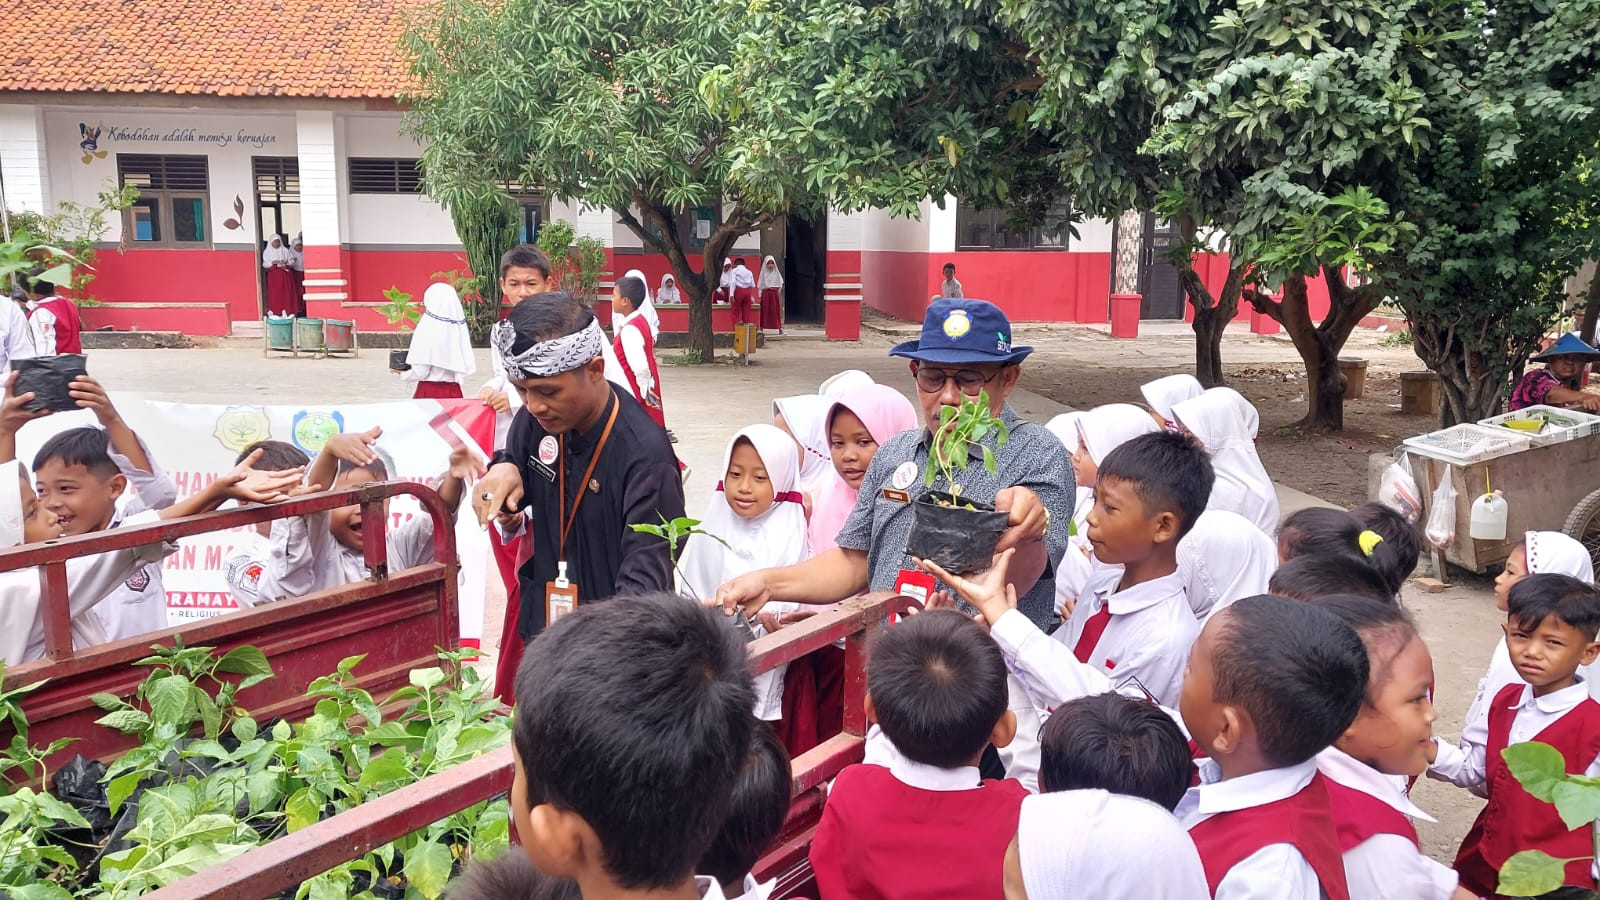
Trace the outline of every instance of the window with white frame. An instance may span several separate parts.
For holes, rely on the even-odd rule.
[[[124,213],[124,240],[137,246],[185,248],[210,247],[208,158],[202,155],[117,154],[119,183],[137,187],[140,195]]]

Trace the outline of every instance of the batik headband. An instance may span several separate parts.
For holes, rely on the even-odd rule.
[[[591,320],[587,327],[575,333],[535,343],[519,355],[512,350],[517,338],[516,331],[509,321],[502,320],[493,328],[492,341],[496,356],[505,369],[508,379],[516,381],[540,377],[549,377],[571,371],[601,355],[604,344],[604,334],[597,320]]]

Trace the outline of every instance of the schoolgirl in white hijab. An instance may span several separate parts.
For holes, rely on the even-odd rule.
[[[786,397],[774,401],[775,424],[788,433],[801,447],[799,490],[814,496],[829,485],[837,477],[833,468],[827,422],[828,414],[835,401],[817,394]]]
[[[1243,515],[1268,535],[1276,534],[1279,523],[1279,508],[1275,489],[1257,454],[1253,439],[1260,420],[1252,405],[1231,388],[1220,387],[1208,390],[1196,397],[1178,403],[1172,408],[1176,423],[1202,443],[1211,456],[1216,477],[1208,508],[1229,510]]]
[[[663,274],[660,285],[655,295],[655,300],[664,304],[673,304],[682,303],[681,293],[676,284],[675,278],[671,273]]]
[[[659,316],[654,306],[654,298],[650,291],[648,281],[640,269],[630,269],[623,276],[637,278],[643,284],[646,294],[644,302],[640,310],[650,327],[652,340],[658,337],[660,326]]]
[[[1078,490],[1073,515],[1079,550],[1066,554],[1057,573],[1056,595],[1058,609],[1064,609],[1078,597],[1099,563],[1081,548],[1089,548],[1087,518],[1093,505],[1093,491],[1099,465],[1111,451],[1132,438],[1159,431],[1160,427],[1145,410],[1132,404],[1107,404],[1069,418],[1072,414],[1057,417],[1049,426],[1065,444],[1070,455]]]
[[[1176,374],[1157,379],[1141,386],[1141,392],[1147,404],[1170,425],[1174,424],[1172,409],[1177,403],[1199,396],[1205,389],[1194,376],[1187,374]]]
[[[837,402],[861,387],[875,383],[874,379],[862,370],[856,369],[848,369],[836,373],[823,381],[819,387],[818,394],[832,401]]]
[[[454,396],[459,397],[461,380],[477,371],[462,303],[452,285],[440,282],[426,288],[423,299],[424,310],[412,335],[407,355],[408,368],[403,374],[403,380],[418,383],[417,397],[428,393],[423,382],[455,386]]]
[[[753,570],[796,564],[808,557],[806,512],[798,487],[799,471],[797,447],[791,437],[773,425],[752,425],[737,432],[725,450],[722,473],[726,474],[741,442],[748,443],[760,459],[774,495],[769,507],[748,518],[736,511],[721,482],[708,503],[700,528],[707,534],[690,536],[680,563],[681,578],[690,598],[701,601],[714,597],[720,584]],[[785,665],[756,677],[756,716],[771,722],[781,717]],[[768,603],[763,611],[778,614],[795,610],[796,604]],[[767,633],[757,625],[757,636]]]
[[[1177,550],[1178,574],[1185,584],[1187,599],[1197,619],[1203,622],[1217,611],[1242,598],[1267,593],[1269,579],[1277,567],[1278,551],[1276,543],[1249,520],[1232,511],[1208,509],[1199,516],[1190,532],[1180,541]]]
[[[1082,789],[1026,796],[1021,806],[1017,834],[1004,862],[1004,896],[1010,900],[1148,900],[1211,900],[1201,859],[1187,832],[1170,812],[1146,799],[1094,789]]]
[[[283,267],[289,267],[293,265],[294,254],[284,243],[280,235],[275,234],[269,237],[267,245],[262,254],[262,268]]]
[[[1582,543],[1564,533],[1549,531],[1525,532],[1523,545],[1513,550],[1505,570],[1495,581],[1497,605],[1503,612],[1506,608],[1506,594],[1512,585],[1530,574],[1558,574],[1570,576],[1586,583],[1594,583],[1594,570],[1590,553]],[[1522,680],[1511,661],[1503,634],[1494,650],[1486,673],[1481,680],[1465,721],[1469,724],[1487,716],[1489,702],[1506,686]],[[1591,697],[1600,692],[1600,662],[1580,668],[1580,672],[1589,685]]]

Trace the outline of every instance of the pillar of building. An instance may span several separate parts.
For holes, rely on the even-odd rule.
[[[305,265],[305,297],[309,315],[342,319],[350,318],[342,306],[350,298],[350,270],[348,253],[344,250],[341,195],[340,128],[333,111],[297,111],[296,124],[302,225]]]
[[[1113,263],[1112,293],[1110,299],[1111,335],[1120,338],[1137,338],[1142,297],[1139,289],[1140,257],[1143,247],[1143,229],[1144,213],[1129,209],[1116,220],[1116,253]]]

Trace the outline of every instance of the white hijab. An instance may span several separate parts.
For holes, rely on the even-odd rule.
[[[764,290],[770,288],[782,288],[784,284],[784,279],[781,272],[777,270],[775,256],[768,255],[764,258],[758,279],[758,289]],[[769,270],[769,263],[774,267]]]
[[[719,285],[721,288],[731,290],[733,282],[733,262],[731,257],[726,257],[723,261],[719,279]]]
[[[1563,574],[1591,584],[1595,581],[1591,555],[1582,543],[1561,532],[1541,531],[1527,531],[1524,538],[1528,574]]]
[[[300,235],[297,235],[290,243],[289,247],[292,257],[292,268],[303,273],[304,267],[303,241]]]
[[[655,300],[661,303],[681,303],[681,293],[672,274],[668,273],[663,275],[661,283],[655,295]]]
[[[1178,403],[1198,396],[1205,390],[1194,376],[1186,374],[1176,374],[1157,379],[1143,385],[1140,390],[1146,402],[1169,423],[1174,422],[1172,408]]]
[[[799,490],[814,495],[828,486],[836,475],[832,462],[831,451],[827,430],[827,416],[835,401],[817,394],[810,394],[781,398],[774,401],[774,413],[783,417],[789,431],[805,450],[800,464]]]
[[[274,234],[268,240],[262,256],[262,268],[269,268],[278,263],[292,263],[294,256],[293,252],[284,245],[281,236]]]
[[[431,285],[426,289],[423,299],[424,311],[412,335],[406,361],[414,368],[425,366],[442,371],[458,380],[474,373],[476,366],[469,333],[460,299],[451,285],[440,282]]]
[[[751,520],[742,517],[732,508],[719,484],[708,503],[699,528],[707,533],[690,536],[680,563],[681,579],[691,598],[702,601],[713,597],[720,584],[757,569],[791,565],[809,557],[805,508],[797,487],[799,472],[797,449],[790,436],[774,426],[762,424],[742,428],[726,446],[722,471],[725,475],[736,444],[742,439],[750,441],[766,470],[776,499],[770,508]],[[786,664],[755,677],[756,717],[769,721],[780,718]],[[793,609],[791,604],[768,604],[764,609],[775,613]]]
[[[1162,430],[1147,411],[1133,404],[1120,403],[1103,405],[1090,410],[1082,424],[1086,446],[1093,461],[1098,467],[1112,450],[1131,439]],[[1070,446],[1073,452],[1077,450],[1078,442],[1075,436]]]
[[[1085,789],[1032,795],[1022,801],[1016,840],[1024,889],[1031,900],[1063,900],[1085,898],[1096,900],[1209,900],[1211,895],[1197,849],[1183,826],[1168,811],[1146,799],[1094,789]]]
[[[819,387],[818,394],[836,402],[843,399],[847,395],[862,387],[875,383],[874,379],[863,371],[856,369],[851,369],[838,372],[823,381]]]
[[[1073,411],[1055,416],[1045,426],[1062,444],[1069,456],[1077,450],[1079,442],[1079,422],[1087,424],[1091,414],[1086,411]],[[1077,534],[1075,541],[1087,547],[1086,527],[1086,518],[1092,502],[1093,485],[1078,484],[1076,488],[1074,508],[1074,518]]]
[[[1257,454],[1253,439],[1259,420],[1253,406],[1233,389],[1219,386],[1175,405],[1173,411],[1176,421],[1199,440],[1211,455],[1216,477],[1208,508],[1237,512],[1253,522],[1267,534],[1275,534],[1279,524],[1279,508],[1275,489]]]
[[[1250,521],[1236,513],[1224,510],[1207,510],[1198,517],[1193,527],[1180,542],[1177,549],[1179,578],[1184,582],[1187,599],[1197,619],[1203,621],[1217,611],[1242,598],[1267,593],[1269,580],[1278,563],[1276,543]]]
[[[659,316],[654,307],[653,297],[650,291],[647,280],[641,270],[635,269],[629,269],[624,276],[636,278],[643,284],[645,292],[645,299],[639,310],[649,324],[652,340],[658,336],[660,325]]]

